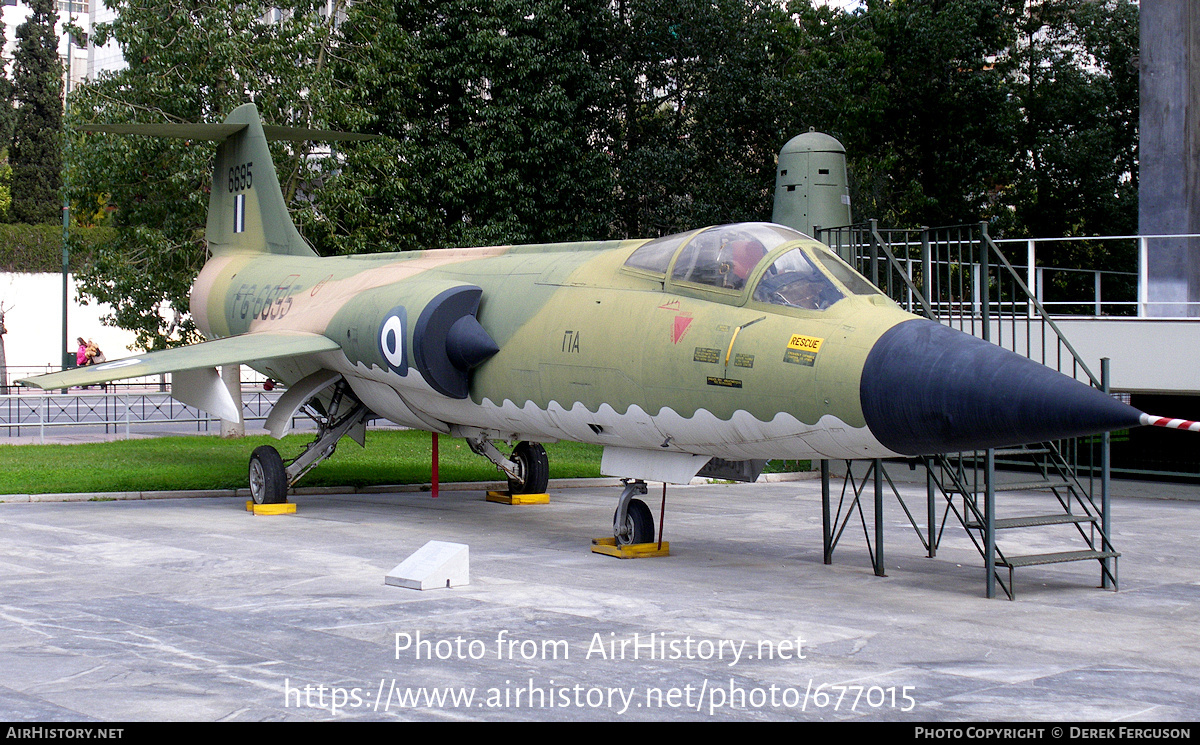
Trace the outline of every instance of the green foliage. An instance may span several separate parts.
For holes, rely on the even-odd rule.
[[[1060,0],[1022,18],[1019,28],[1020,38],[1012,56],[1014,100],[1023,114],[1019,127],[1016,173],[1004,202],[1012,206],[1011,220],[1002,221],[1000,227],[1031,236],[1130,234],[1137,232],[1137,175],[1139,110],[1138,77],[1139,27],[1137,6],[1127,0]]]
[[[790,51],[780,30],[790,22],[786,14],[772,1],[626,0],[617,4],[613,67],[618,96],[611,118],[617,127],[614,145],[617,193],[617,233],[623,237],[644,237],[693,228],[699,225],[770,217],[775,154],[786,139],[787,83],[785,64]]]
[[[607,216],[597,197],[612,190],[606,153],[592,141],[605,123],[607,84],[599,65],[609,54],[603,47],[605,3],[598,0],[571,2],[508,0],[483,4],[462,0],[380,2],[371,0],[351,6],[334,71],[346,99],[334,122],[338,127],[381,134],[386,138],[352,148],[322,197],[321,208],[328,221],[316,241],[323,253],[578,239],[607,232]]]
[[[302,232],[322,254],[658,235],[708,224],[770,217],[776,152],[789,138],[812,127],[834,134],[847,147],[855,216],[898,226],[992,220],[993,235],[1110,233],[1130,231],[1136,212],[1137,112],[1137,7],[1128,0],[871,0],[851,14],[803,0],[431,0],[366,0],[342,6],[347,20],[335,28],[310,0],[276,4],[227,0],[105,0],[120,10],[119,21],[97,28],[97,42],[116,37],[131,67],[80,89],[71,107],[81,121],[218,121],[236,105],[253,99],[266,121],[382,134],[380,139],[341,146],[327,158],[297,147],[274,149],[286,197]],[[96,223],[110,206],[117,236],[84,276],[84,290],[116,307],[114,322],[135,330],[148,349],[194,338],[184,294],[204,258],[203,231],[212,147],[201,143],[90,135],[72,141],[72,204],[88,205]],[[167,341],[172,308],[184,333]]]
[[[1005,67],[998,59],[1013,41],[1012,23],[1018,12],[1011,0],[962,0],[952,3],[935,0],[912,0],[894,3],[872,3],[863,19],[863,33],[879,53],[872,60],[871,86],[882,88],[874,96],[872,112],[857,121],[842,120],[858,188],[858,213],[895,225],[931,224],[938,225],[984,217],[990,193],[1007,180],[1013,139],[1013,112],[1008,106]]]
[[[57,37],[54,27],[57,17],[56,0],[31,0],[32,15],[17,28],[17,45],[13,61],[14,79],[13,94],[16,104],[13,140],[10,156],[12,168],[12,216],[16,221],[30,223],[46,223],[61,222],[62,120],[62,68],[57,51]]]
[[[62,227],[53,225],[31,225],[19,224],[0,224],[0,271],[33,273],[38,272],[61,273],[62,259]],[[70,261],[72,271],[90,262],[97,245],[113,240],[114,233],[112,229],[103,227],[81,228],[72,227],[70,239]]]
[[[810,98],[800,121],[836,135],[847,147],[856,217],[875,217],[890,225],[935,225],[988,219],[994,223],[993,235],[1035,236],[1125,234],[1136,229],[1138,89],[1138,10],[1129,0],[1062,0],[1052,3],[1001,0],[877,0],[853,14],[812,11],[803,0],[792,5],[799,19],[797,79],[812,83],[806,89],[824,91]]]
[[[338,124],[388,137],[348,151],[344,166],[324,194],[321,208],[328,221],[320,241],[323,253],[655,235],[722,220],[763,218],[769,214],[774,154],[780,140],[780,26],[788,19],[773,3],[721,0],[717,2],[508,0],[481,5],[463,0],[387,2],[368,0],[351,7],[335,72],[347,98]]]
[[[307,0],[284,2],[253,2],[210,0],[162,3],[106,0],[120,15],[112,24],[98,24],[94,32],[97,45],[116,38],[129,67],[78,88],[72,94],[72,117],[77,122],[218,122],[239,105],[253,100],[268,123],[322,127],[325,102],[330,87],[327,61],[335,33],[333,18],[317,11],[326,3]],[[197,339],[198,333],[187,315],[189,285],[207,256],[203,236],[210,184],[213,150],[211,143],[76,133],[71,147],[71,203],[111,207],[116,239],[97,249],[93,264],[80,276],[82,292],[115,308],[108,322],[137,332],[137,345],[150,350]],[[303,205],[304,186],[313,173],[307,149],[272,149],[287,197]]]

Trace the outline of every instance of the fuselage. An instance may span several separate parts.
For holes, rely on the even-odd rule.
[[[328,258],[265,255],[216,257],[206,266],[193,287],[193,316],[210,338],[271,329],[322,333],[343,347],[316,360],[276,360],[252,364],[265,374],[290,385],[320,365],[342,373],[358,397],[380,416],[406,426],[445,432],[457,424],[481,428],[500,438],[539,441],[567,440],[638,449],[698,454],[731,459],[887,457],[896,454],[876,441],[865,421],[859,395],[861,372],[870,349],[886,330],[913,317],[874,290],[843,284],[832,271],[819,277],[836,290],[822,302],[787,301],[763,288],[788,263],[780,258],[797,250],[815,266],[832,265],[828,248],[796,233],[763,250],[743,277],[735,277],[722,247],[719,282],[682,271],[687,251],[676,250],[660,272],[631,257],[646,241],[456,249]],[[441,290],[466,285],[482,289],[477,319],[500,350],[472,371],[467,398],[452,398],[434,389],[411,362],[414,325],[425,304]]]

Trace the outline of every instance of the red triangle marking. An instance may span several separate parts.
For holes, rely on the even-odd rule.
[[[691,316],[685,316],[679,315],[674,317],[674,322],[672,332],[672,340],[674,344],[678,344],[688,329],[693,319]]]

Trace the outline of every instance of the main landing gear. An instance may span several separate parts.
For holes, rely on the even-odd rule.
[[[277,450],[271,446],[260,446],[253,451],[249,465],[249,483],[252,501],[256,504],[276,504],[285,502],[288,488],[310,470],[333,454],[340,439],[348,434],[361,445],[365,440],[366,421],[372,416],[370,410],[354,397],[345,381],[341,381],[334,387],[326,414],[322,414],[310,406],[306,408],[318,425],[317,436],[299,456],[286,465]]]
[[[549,474],[548,457],[542,444],[525,441],[518,442],[510,457],[505,457],[483,431],[463,428],[457,432],[463,436],[468,446],[473,452],[486,458],[506,474],[510,494],[544,494],[548,486]]]
[[[643,500],[634,498],[635,495],[646,495],[647,487],[644,481],[623,479],[624,486],[613,520],[613,532],[617,545],[621,546],[635,544],[649,543],[654,541],[654,519],[650,509]]]

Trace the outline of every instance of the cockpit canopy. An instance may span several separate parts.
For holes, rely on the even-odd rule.
[[[670,269],[670,285],[689,285],[719,289],[726,295],[740,295],[759,267],[775,249],[793,241],[810,240],[804,234],[783,226],[767,223],[737,223],[667,236],[642,245],[624,262],[627,267],[666,276]],[[823,247],[809,243],[805,248],[797,247],[784,251],[772,259],[755,286],[751,298],[759,302],[811,310],[823,310],[844,297],[846,291],[855,295],[877,294],[877,290],[837,256]]]

